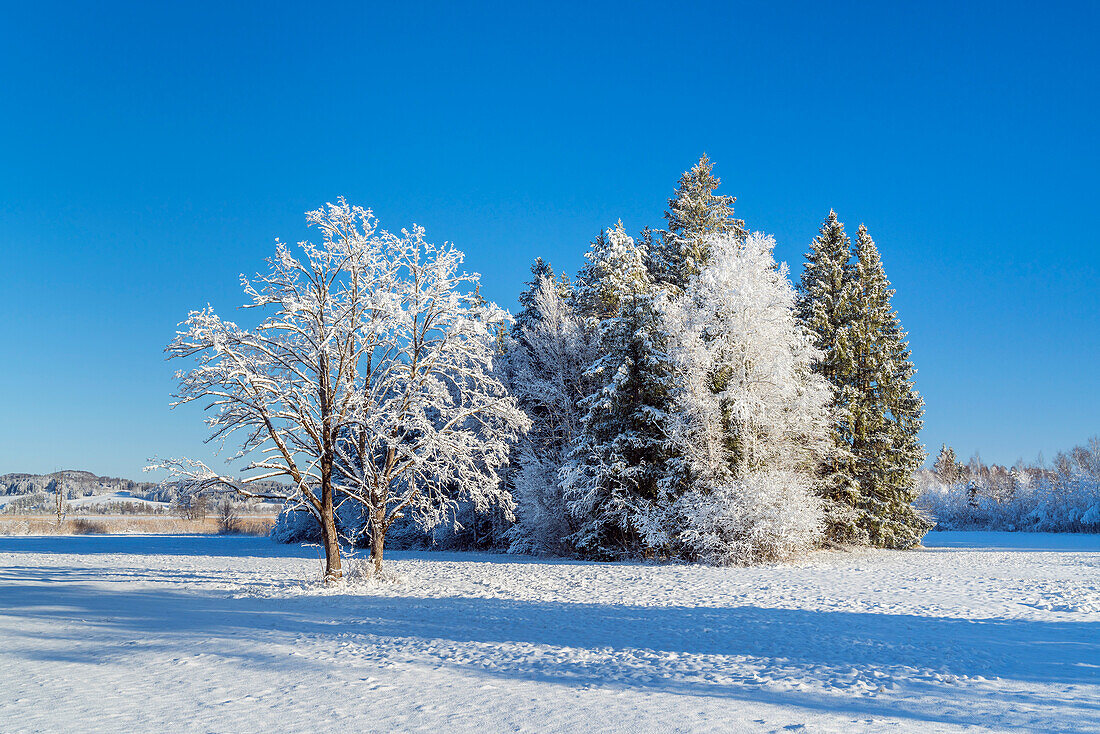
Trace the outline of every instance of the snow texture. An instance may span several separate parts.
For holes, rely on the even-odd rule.
[[[484,554],[392,553],[393,583],[356,582],[324,589],[306,581],[320,576],[317,548],[281,546],[260,538],[205,536],[0,537],[0,730],[11,733],[41,731],[281,731],[393,730],[518,731],[1100,731],[1100,580],[1100,536],[945,532],[928,535],[926,551],[821,552],[794,566],[738,568],[542,561]]]

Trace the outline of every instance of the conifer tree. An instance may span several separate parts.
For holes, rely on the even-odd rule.
[[[630,556],[649,551],[640,545],[639,522],[656,505],[667,502],[669,490],[668,474],[673,452],[667,424],[674,379],[659,304],[660,295],[645,265],[645,250],[627,235],[621,222],[597,239],[587,255],[588,262],[578,283],[577,301],[588,312],[588,327],[598,339],[600,355],[587,371],[596,389],[581,402],[586,411],[568,461],[562,470],[563,485],[570,509],[581,527],[573,538],[577,548],[591,556],[609,558]]]
[[[713,174],[713,164],[705,153],[690,171],[683,173],[665,215],[667,225],[651,255],[650,269],[658,281],[682,289],[711,259],[709,238],[716,235],[731,234],[740,240],[747,236],[744,221],[734,217],[735,196],[714,194],[721,180]]]
[[[962,473],[962,467],[953,448],[943,444],[936,460],[933,466],[933,470],[942,481],[948,484],[953,484],[958,481]]]
[[[589,378],[584,374],[595,358],[594,340],[573,308],[571,290],[565,278],[554,279],[552,271],[539,260],[532,268],[536,281],[521,300],[526,316],[520,328],[508,340],[504,363],[509,374],[509,388],[526,414],[532,419],[532,428],[513,448],[513,494],[517,501],[517,524],[509,530],[510,550],[516,552],[565,555],[574,551],[567,539],[578,529],[566,507],[559,474],[584,415],[580,402],[588,393]]]
[[[821,355],[813,368],[831,383],[833,391],[832,410],[832,450],[822,467],[820,489],[826,504],[827,538],[833,542],[858,543],[867,539],[859,518],[859,490],[851,447],[853,443],[851,407],[855,394],[853,383],[857,357],[851,339],[851,329],[856,316],[856,269],[851,263],[851,242],[835,212],[831,209],[811,245],[800,283],[796,312],[802,324],[813,336]]]
[[[539,290],[544,280],[548,280],[555,285],[559,292],[564,296],[570,292],[571,288],[568,277],[564,273],[557,279],[551,264],[540,256],[535,259],[530,268],[532,277],[526,284],[518,299],[521,308],[513,318],[511,330],[512,336],[518,338],[523,332],[531,329],[534,321],[541,317],[536,303]]]
[[[913,385],[915,370],[899,317],[890,303],[894,293],[886,276],[877,247],[863,225],[859,228],[855,250],[856,285],[855,316],[849,331],[857,358],[853,378],[854,393],[849,405],[852,434],[852,449],[859,488],[860,524],[868,533],[873,544],[885,547],[904,548],[916,546],[931,526],[912,506],[915,495],[914,473],[926,456],[918,437],[923,421],[923,401]]]

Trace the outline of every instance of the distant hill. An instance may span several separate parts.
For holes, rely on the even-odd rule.
[[[153,482],[137,482],[127,479],[112,477],[98,476],[91,472],[80,470],[62,470],[64,471],[46,475],[38,475],[23,473],[12,473],[0,475],[0,495],[21,495],[55,491],[58,473],[64,476],[63,488],[66,498],[76,498],[102,494],[108,494],[124,491],[134,496],[141,496],[157,492],[159,485]]]
[[[171,502],[180,492],[177,484],[164,485],[153,482],[137,482],[129,479],[101,476],[82,470],[64,470],[53,474],[39,475],[23,473],[12,473],[0,475],[0,496],[30,495],[55,492],[59,473],[64,477],[62,488],[66,499],[76,499],[98,495],[124,494],[130,497],[152,501]],[[253,485],[257,488],[283,489],[279,483],[268,481]]]

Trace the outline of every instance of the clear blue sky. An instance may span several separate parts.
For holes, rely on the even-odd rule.
[[[657,225],[679,174],[706,150],[750,228],[774,233],[795,277],[820,221],[832,206],[852,231],[864,221],[879,244],[911,342],[927,407],[923,439],[933,452],[945,441],[999,463],[1051,453],[1100,432],[1100,251],[1097,233],[1100,3],[825,3],[607,4],[388,4],[92,3],[4,3],[0,13],[0,237],[4,270],[0,341],[0,472],[79,468],[136,478],[149,455],[210,455],[198,410],[168,411],[174,366],[163,362],[162,349],[188,311],[209,302],[230,317],[241,299],[236,276],[258,270],[277,236],[294,241],[305,236],[303,212],[340,195],[373,207],[385,227],[422,223],[433,238],[456,241],[485,280],[483,292],[510,309],[536,255],[574,272],[589,239],[621,217],[630,230]]]

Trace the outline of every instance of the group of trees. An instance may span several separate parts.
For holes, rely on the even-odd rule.
[[[240,438],[236,458],[250,457],[245,478],[221,475],[199,460],[171,459],[155,464],[197,491],[229,490],[246,497],[280,500],[309,514],[317,524],[325,554],[325,581],[343,576],[337,510],[347,502],[361,508],[376,570],[381,570],[385,536],[393,522],[409,514],[428,527],[444,521],[462,497],[481,510],[497,503],[510,513],[512,499],[498,479],[511,445],[530,422],[492,371],[498,335],[507,317],[502,310],[478,297],[478,277],[461,271],[462,253],[450,244],[430,244],[419,226],[396,234],[378,229],[371,211],[340,201],[307,214],[308,223],[321,233],[321,243],[300,242],[297,253],[280,241],[266,273],[242,281],[249,307],[268,313],[254,328],[243,328],[216,315],[212,308],[192,312],[167,349],[170,357],[195,360],[195,366],[180,373],[175,405],[201,401],[210,411],[211,441]]]
[[[798,291],[773,256],[774,239],[748,230],[734,214],[734,197],[719,194],[711,162],[705,156],[682,178],[665,214],[666,228],[630,237],[620,222],[591,242],[582,271],[572,281],[538,258],[503,352],[507,382],[534,424],[515,450],[516,471],[511,477],[520,519],[510,532],[512,550],[578,554],[596,558],[677,557],[723,563],[782,559],[824,541],[906,547],[916,545],[931,525],[913,510],[913,473],[925,459],[918,439],[924,405],[913,386],[914,369],[878,251],[862,225],[854,248],[832,211],[812,246]]]
[[[1093,437],[1084,445],[1077,446],[1067,452],[1059,452],[1049,464],[1041,459],[1029,464],[1021,460],[1011,467],[985,463],[977,454],[964,464],[950,446],[943,445],[931,471],[923,471],[918,474],[919,493],[916,506],[944,528],[975,528],[1005,530],[1092,532],[1100,530],[1100,437]]]
[[[326,579],[339,578],[341,534],[367,538],[376,570],[380,570],[387,531],[469,517],[475,537],[487,516],[489,541],[518,551],[603,558],[650,557],[741,563],[782,559],[827,541],[895,547],[915,546],[929,526],[912,508],[912,473],[925,456],[917,439],[923,405],[912,384],[914,370],[877,249],[862,226],[854,248],[831,212],[811,249],[799,290],[774,258],[772,237],[747,231],[705,156],[681,178],[665,216],[666,228],[630,236],[620,221],[590,243],[582,270],[571,280],[538,258],[514,320],[479,296],[478,277],[461,271],[462,254],[450,244],[433,245],[417,226],[398,235],[378,229],[370,211],[340,201],[306,215],[322,242],[300,242],[298,252],[279,242],[268,273],[243,282],[250,307],[269,312],[255,328],[244,329],[206,309],[192,312],[167,352],[198,363],[181,374],[176,404],[203,401],[211,411],[212,441],[240,437],[238,457],[252,456],[247,479],[224,476],[199,461],[173,460],[159,463],[195,489],[230,489],[244,496],[283,500],[312,517],[326,553]]]
[[[927,458],[917,436],[923,424],[923,401],[913,386],[915,370],[899,317],[890,304],[894,293],[887,278],[876,245],[864,226],[860,225],[854,247],[834,211],[830,211],[811,247],[801,281],[797,311],[800,321],[809,329],[822,353],[815,367],[831,383],[831,454],[826,460],[822,486],[827,505],[829,535],[835,539],[902,548],[916,545],[932,525],[914,511],[915,488],[913,474]]]

